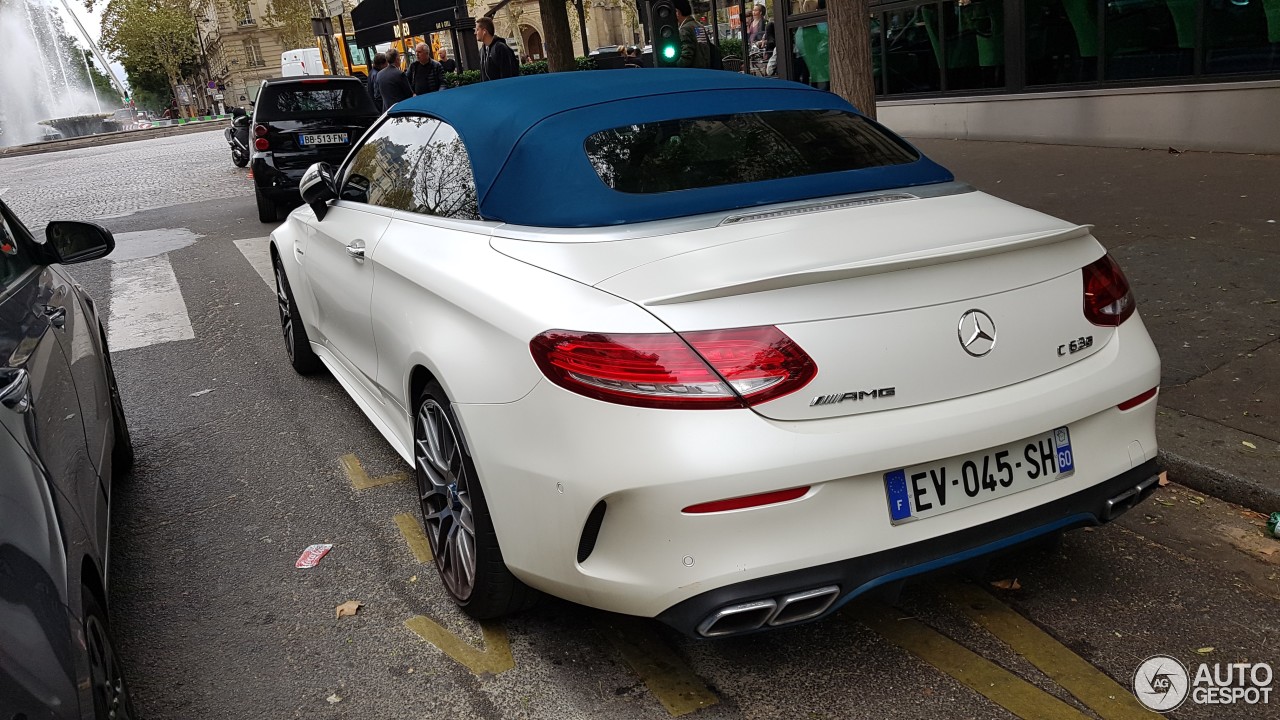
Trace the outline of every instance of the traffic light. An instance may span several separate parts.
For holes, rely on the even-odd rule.
[[[651,4],[649,15],[651,26],[651,35],[653,47],[653,57],[654,67],[676,67],[680,52],[679,30],[674,7],[671,0],[656,0]]]

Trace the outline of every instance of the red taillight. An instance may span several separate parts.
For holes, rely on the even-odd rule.
[[[268,129],[265,125],[259,124],[254,127],[254,133],[256,137],[265,137],[268,133]]]
[[[1117,406],[1119,410],[1126,411],[1138,406],[1146,402],[1156,396],[1158,388],[1153,388],[1145,392],[1121,403]]]
[[[816,375],[816,365],[800,347],[774,326],[741,329],[655,334],[606,334],[554,330],[541,333],[530,342],[531,353],[544,375],[560,386],[583,395],[610,402],[643,407],[682,409],[709,409],[740,408],[765,402],[800,389]]]
[[[1118,326],[1133,314],[1136,304],[1127,279],[1118,264],[1107,254],[1098,260],[1083,268],[1084,308],[1084,317],[1094,325],[1111,327]]]
[[[682,513],[699,514],[729,511],[785,502],[803,497],[809,490],[808,486],[790,489],[703,503],[692,505],[683,509]]]
[[[270,146],[269,141],[265,138],[260,137],[260,138],[255,139],[254,144],[255,149],[259,151],[265,151],[269,150]]]

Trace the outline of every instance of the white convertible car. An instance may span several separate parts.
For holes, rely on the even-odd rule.
[[[715,71],[651,70],[538,75],[435,93],[398,104],[357,143],[341,168],[315,165],[302,182],[303,205],[271,236],[280,316],[290,360],[299,373],[327,367],[416,474],[425,524],[444,587],[465,611],[481,619],[520,610],[541,591],[597,608],[659,619],[687,633],[714,638],[818,619],[872,588],[1072,528],[1105,523],[1144,499],[1158,483],[1154,418],[1160,364],[1124,275],[1090,230],[977,192],[833,94],[790,83]]]

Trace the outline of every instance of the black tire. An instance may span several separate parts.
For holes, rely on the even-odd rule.
[[[242,154],[232,149],[232,159],[234,164],[239,167],[246,167],[249,162],[249,158],[247,154]]]
[[[474,619],[491,619],[521,611],[535,604],[540,595],[511,574],[505,563],[475,468],[450,403],[441,386],[432,380],[415,399],[413,416],[415,469],[421,511],[439,576],[446,591],[461,609]]]
[[[103,338],[104,360],[112,409],[114,440],[112,448],[112,482],[118,481],[132,469],[135,461],[135,455],[119,391],[104,333]]]
[[[293,368],[299,375],[309,375],[318,371],[323,364],[311,348],[308,336],[301,322],[296,303],[286,274],[278,257],[273,252],[272,256],[276,285],[276,292],[282,332],[288,357]]]
[[[274,200],[266,195],[262,190],[256,189],[255,193],[259,218],[261,223],[275,223],[278,218],[277,206]]]
[[[110,632],[107,614],[92,594],[86,590],[83,594],[82,603],[83,628],[96,720],[131,720],[139,717],[131,700],[121,664],[116,654]]]

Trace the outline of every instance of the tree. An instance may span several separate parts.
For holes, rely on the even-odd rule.
[[[84,64],[89,70],[89,77],[100,103],[104,109],[118,107],[121,99],[118,90],[110,78],[101,70],[97,66],[95,59],[90,50],[77,49],[78,53],[84,58]]]
[[[576,71],[577,67],[568,20],[567,5],[564,0],[540,0],[539,7],[544,33],[543,41],[550,72]]]
[[[859,111],[872,118],[876,118],[875,91],[871,47],[870,13],[868,0],[828,0],[828,38],[829,46],[831,90],[853,104]]]
[[[123,65],[140,69],[154,68],[163,73],[173,97],[178,98],[177,88],[185,64],[189,67],[198,57],[195,22],[188,0],[108,0],[102,15],[102,48],[120,58]]]
[[[281,42],[284,48],[289,49],[312,47],[316,44],[310,18],[322,16],[325,12],[318,12],[310,0],[270,0],[267,11],[263,19],[279,33]]]

